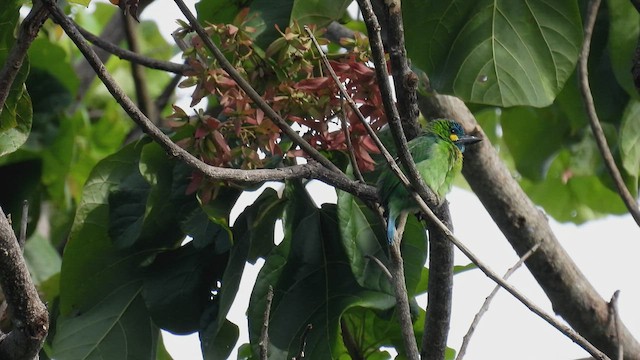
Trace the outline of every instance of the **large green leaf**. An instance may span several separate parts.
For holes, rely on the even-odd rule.
[[[124,281],[119,288],[115,288],[94,306],[78,316],[71,314],[58,318],[56,333],[52,347],[52,358],[63,360],[85,360],[120,359],[124,360],[155,359],[159,330],[150,319],[140,293],[141,284],[137,281],[129,282]]]
[[[301,337],[309,323],[313,327],[308,333],[306,339],[307,345],[305,354],[310,358],[324,359],[335,358],[346,355],[346,349],[340,335],[340,318],[347,309],[354,306],[381,309],[391,308],[395,300],[390,295],[366,290],[359,286],[353,275],[340,240],[336,205],[326,205],[318,210],[300,183],[287,185],[286,195],[289,200],[285,215],[285,238],[268,257],[256,281],[248,312],[251,344],[256,352],[260,334],[268,287],[273,286],[274,292],[269,329],[271,358],[291,357],[298,353]]]
[[[341,190],[338,194],[338,218],[340,222],[340,228],[341,236],[352,271],[361,287],[393,295],[393,289],[386,276],[377,264],[366,256],[374,256],[389,268],[390,263],[386,249],[386,237],[384,228],[372,211],[352,195]],[[403,237],[402,248],[407,288],[410,296],[415,295],[416,287],[419,282],[426,259],[427,253],[427,238],[425,229],[414,216],[410,216],[406,225]]]
[[[631,96],[637,98],[638,93],[633,82],[633,78],[630,73],[630,62],[634,55],[640,30],[640,16],[631,2],[622,0],[610,0],[606,1],[609,18],[608,56],[610,56],[616,80],[627,92]]]
[[[215,288],[215,281],[221,278],[226,256],[215,255],[213,246],[198,248],[191,242],[179,248],[159,255],[147,270],[142,293],[143,297],[155,324],[164,329],[179,334],[187,334],[200,330],[202,313],[212,302],[211,293]]]
[[[237,337],[229,336],[230,326],[226,317],[235,299],[246,262],[253,242],[261,243],[265,242],[273,244],[273,224],[271,224],[271,233],[262,231],[269,228],[268,222],[274,223],[276,218],[268,216],[270,208],[281,203],[275,190],[268,188],[249,206],[240,214],[233,227],[234,246],[231,250],[218,293],[215,299],[215,303],[209,314],[205,314],[202,319],[203,326],[200,335],[202,346],[203,354],[215,354],[221,350],[217,348],[222,344],[226,344],[225,348],[231,350],[237,341]],[[233,344],[227,344],[229,340],[233,340]]]
[[[78,208],[69,239],[65,248],[61,273],[61,284],[60,307],[63,315],[68,315],[74,311],[86,311],[124,284],[129,283],[140,277],[138,266],[151,254],[142,252],[127,252],[116,249],[108,235],[109,221],[109,195],[123,179],[138,171],[138,160],[145,142],[139,142],[124,148],[119,152],[100,162],[93,171],[84,188],[81,202]]]
[[[545,106],[550,104],[574,70],[582,40],[582,26],[577,1],[573,0],[547,1],[543,0],[519,1],[503,0],[468,1],[464,0],[442,1],[428,0],[403,1],[403,11],[407,49],[414,65],[427,72],[434,90],[444,93],[452,94],[470,102],[506,106],[520,105]]]

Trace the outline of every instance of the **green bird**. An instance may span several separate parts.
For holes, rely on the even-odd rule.
[[[408,142],[408,149],[416,165],[418,172],[426,184],[436,195],[440,204],[444,199],[446,194],[450,191],[454,178],[461,172],[463,155],[466,145],[472,144],[482,140],[477,137],[466,135],[461,125],[455,121],[447,119],[438,119],[429,123],[422,134]],[[389,245],[393,242],[396,226],[396,222],[401,213],[406,212],[413,213],[419,211],[418,205],[410,195],[407,189],[385,163],[377,182],[379,197],[386,210],[387,218],[387,234]]]

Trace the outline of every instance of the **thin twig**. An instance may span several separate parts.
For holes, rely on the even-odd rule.
[[[616,290],[613,295],[609,303],[609,312],[615,328],[616,339],[617,345],[617,360],[624,360],[624,346],[622,338],[622,332],[623,334],[622,326],[622,322],[620,318],[618,305],[618,301],[620,293],[620,290]]]
[[[301,336],[300,341],[300,345],[298,354],[296,356],[292,357],[292,360],[300,360],[304,359],[306,355],[305,354],[307,342],[307,338],[309,333],[313,328],[312,324],[307,324],[307,325]]]
[[[213,179],[246,182],[259,182],[269,180],[282,180],[296,178],[315,178],[353,194],[371,200],[377,200],[376,191],[374,187],[351,180],[343,174],[324,169],[321,165],[311,161],[307,164],[275,169],[268,169],[246,170],[216,167],[208,165],[175,144],[143,114],[117,84],[97,57],[95,53],[86,42],[70,20],[51,0],[44,0],[45,4],[50,9],[52,17],[64,30],[88,61],[114,98],[134,121],[153,139],[162,146],[169,155],[177,158],[192,168],[201,172],[208,178]]]
[[[394,158],[388,151],[381,141],[364,116],[353,99],[347,91],[344,85],[340,80],[330,64],[326,56],[309,27],[304,27],[321,56],[324,65],[337,86],[342,96],[347,102],[358,118],[361,123],[380,151],[393,172],[399,177],[404,186],[409,186],[409,181],[400,169]]]
[[[408,212],[401,212],[398,219],[397,228],[395,233],[393,242],[389,247],[391,262],[392,285],[394,286],[394,290],[396,301],[396,308],[407,359],[416,360],[420,358],[413,328],[413,323],[411,316],[410,307],[406,285],[404,270],[404,264],[401,253],[401,243],[408,216]]]
[[[486,298],[478,312],[476,314],[467,332],[463,337],[463,341],[456,357],[456,360],[462,360],[466,352],[467,347],[474,332],[482,317],[488,310],[491,302],[500,289],[500,285],[496,285],[490,294]],[[504,274],[503,279],[506,281],[519,267],[523,265],[526,260],[540,247],[540,243],[538,243],[528,251]]]
[[[344,107],[345,103],[344,97],[341,94],[341,104],[340,119],[342,130],[344,134],[347,148],[354,175],[357,180],[365,183],[364,178],[358,166],[357,160],[355,155],[355,151],[351,139],[350,132],[348,128],[346,112]]]
[[[335,165],[315,149],[294,130],[290,127],[286,121],[272,108],[266,102],[249,83],[234,67],[217,47],[193,14],[185,4],[183,0],[174,0],[177,5],[189,22],[192,27],[200,37],[206,47],[210,51],[221,67],[265,114],[277,126],[297,145],[309,156],[324,166],[333,171],[339,173],[343,173]]]
[[[627,188],[620,172],[616,165],[597,115],[588,79],[588,60],[590,49],[592,34],[601,0],[590,0],[584,26],[584,40],[579,59],[578,70],[580,89],[593,134],[607,169],[615,185],[622,200],[636,222],[640,227],[640,210],[636,201]]]
[[[372,255],[365,255],[365,259],[366,258],[373,261],[374,262],[380,267],[383,272],[387,277],[390,280],[392,280],[392,275],[387,267],[376,257]]]
[[[75,24],[78,29],[85,39],[86,39],[98,47],[122,59],[130,61],[133,63],[139,64],[149,68],[165,71],[178,74],[183,74],[191,69],[190,65],[159,60],[142,55],[136,52],[121,48],[110,42],[104,40],[76,24]]]
[[[20,230],[18,240],[19,245],[21,250],[24,250],[25,242],[26,244],[26,239],[28,220],[29,206],[29,202],[26,200],[24,200],[23,203],[21,218]]]
[[[269,338],[268,330],[270,318],[270,312],[273,299],[273,288],[270,284],[267,293],[265,309],[263,319],[263,324],[259,343],[260,353],[261,360],[268,360]]]
[[[143,66],[135,62],[131,62],[131,71],[134,84],[138,107],[142,112],[144,114],[155,123],[158,117],[157,115],[158,111],[155,106],[148,89],[146,77]],[[137,31],[138,23],[135,17],[126,15],[126,11],[120,16],[124,16],[125,32],[129,50],[137,54],[141,52]]]

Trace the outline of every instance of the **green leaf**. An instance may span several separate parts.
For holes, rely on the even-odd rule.
[[[203,349],[203,356],[205,360],[214,359],[228,359],[239,337],[239,329],[237,325],[225,319],[225,320],[217,335],[210,345]]]
[[[61,83],[68,92],[75,94],[79,84],[79,80],[76,72],[71,65],[71,61],[64,48],[56,43],[44,38],[36,38],[30,46],[28,52],[32,71],[37,68],[51,75]],[[51,60],[56,58],[56,62]]]
[[[267,189],[238,216],[233,228],[234,245],[231,250],[221,282],[221,286],[215,298],[215,303],[209,314],[203,316],[202,323],[206,324],[200,332],[203,354],[214,353],[220,350],[215,349],[224,338],[230,335],[224,331],[224,327],[228,326],[226,317],[235,299],[246,262],[248,258],[251,245],[253,241],[258,241],[262,237],[273,240],[273,230],[271,234],[261,233],[256,233],[256,222],[260,227],[261,218],[267,208],[267,212],[273,204],[278,202],[278,194],[272,189]],[[236,338],[230,348],[235,345]]]
[[[100,162],[92,172],[84,188],[82,196],[63,256],[60,290],[60,307],[62,315],[67,315],[74,311],[86,311],[124,284],[131,282],[140,277],[138,267],[152,253],[119,251],[114,246],[108,234],[109,222],[109,209],[108,198],[111,191],[117,188],[118,184],[132,173],[138,171],[138,159],[145,142],[139,142],[128,146]]]
[[[384,293],[369,291],[360,287],[352,273],[341,242],[336,205],[326,205],[321,209],[316,208],[303,186],[298,181],[289,183],[284,191],[288,201],[285,213],[285,239],[271,252],[259,274],[252,295],[248,312],[251,343],[256,354],[269,285],[274,287],[274,297],[271,309],[270,332],[270,358],[290,357],[298,353],[300,338],[309,323],[314,327],[308,332],[306,357],[319,359],[338,358],[347,354],[340,333],[340,317],[349,307],[360,306],[388,310],[394,303],[393,297]]]
[[[229,251],[232,244],[232,239],[227,229],[211,219],[201,207],[197,207],[181,224],[184,233],[192,237],[194,246],[197,248],[204,248],[212,244],[216,244],[216,253],[223,253]]]
[[[47,238],[44,237],[39,234],[34,234],[25,244],[24,253],[24,257],[35,285],[38,286],[60,272],[61,264],[61,258],[59,254]]]
[[[310,24],[314,24],[319,28],[326,26],[333,21],[339,19],[343,16],[345,11],[352,1],[350,0],[295,0],[291,13],[291,22],[296,21],[301,25]]]
[[[617,82],[625,89],[628,94],[637,99],[638,93],[633,82],[633,78],[630,75],[630,59],[633,59],[640,30],[640,16],[631,2],[622,0],[610,0],[606,2],[608,10],[609,20],[608,50],[607,53],[611,58],[612,66]]]
[[[549,2],[541,0],[523,1],[498,0],[467,1],[463,0],[445,1],[405,1],[403,8],[407,49],[414,65],[427,72],[434,89],[442,93],[453,94],[469,102],[502,106],[527,105],[540,107],[550,105],[573,71],[575,66],[582,41],[582,26],[577,1],[573,0]]]
[[[629,174],[636,177],[640,177],[640,146],[637,145],[640,143],[640,120],[640,101],[631,100],[623,115],[621,129],[620,127],[619,146],[624,170]]]
[[[516,168],[521,175],[533,180],[539,180],[543,179],[554,156],[563,146],[570,133],[570,123],[564,120],[554,107],[550,107],[542,109],[536,109],[528,107],[516,107],[503,110],[501,118],[501,123],[505,142],[515,162]]]
[[[386,246],[386,237],[383,225],[379,223],[376,215],[365,205],[349,193],[338,191],[338,215],[342,240],[350,263],[351,269],[361,287],[383,292],[393,295],[393,289],[385,274],[376,263],[366,256],[372,256],[378,259],[389,269],[390,263]],[[401,249],[404,257],[406,282],[409,295],[413,297],[417,288],[426,259],[427,253],[427,238],[425,228],[416,220],[415,216],[410,216],[406,225]]]
[[[33,115],[30,98],[25,88],[24,83],[27,77],[29,70],[29,61],[26,57],[22,66],[18,71],[12,84],[5,102],[0,110],[0,156],[13,152],[18,148],[27,140],[31,128]],[[0,64],[5,64],[8,55],[15,42],[14,33],[19,17],[19,11],[21,4],[19,1],[10,1],[7,3],[3,4],[3,10],[0,15]]]
[[[120,287],[107,294],[101,301],[87,311],[76,316],[71,314],[58,318],[57,327],[52,347],[52,358],[63,360],[84,360],[121,359],[126,360],[149,359],[155,359],[159,330],[150,319],[146,311],[145,305],[140,294],[140,282],[123,282]]]
[[[146,271],[142,293],[143,297],[155,324],[164,329],[177,334],[187,334],[197,331],[201,326],[200,321],[203,312],[211,302],[211,293],[214,289],[215,279],[221,279],[223,267],[217,264],[224,264],[226,256],[214,255],[212,246],[205,248],[195,248],[192,241],[180,248],[160,254]]]
[[[546,212],[560,222],[570,221],[579,224],[589,220],[609,214],[625,214],[626,209],[617,193],[604,185],[600,179],[591,172],[581,173],[580,164],[575,164],[575,160],[581,158],[567,150],[562,150],[550,165],[545,181],[536,183],[523,179],[520,184],[533,201],[544,208]],[[598,150],[589,150],[594,152]]]

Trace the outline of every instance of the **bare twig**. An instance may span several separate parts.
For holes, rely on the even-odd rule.
[[[482,317],[488,310],[491,302],[500,289],[500,285],[496,285],[492,291],[487,297],[479,310],[476,314],[467,332],[463,337],[463,341],[456,357],[456,360],[462,360],[466,352],[467,347],[474,332]],[[504,274],[503,279],[506,281],[540,246],[540,243],[538,243],[526,253]]]
[[[260,356],[261,360],[268,360],[269,338],[268,330],[270,318],[270,312],[273,299],[273,288],[270,284],[267,293],[265,309],[263,319],[263,324],[260,339],[259,345],[260,351]]]
[[[269,106],[266,102],[239,72],[233,66],[213,42],[209,36],[193,14],[185,4],[183,0],[174,0],[177,5],[189,22],[192,27],[200,37],[207,49],[209,49],[220,65],[227,73],[249,97],[265,114],[271,121],[275,124],[297,145],[309,156],[327,168],[335,172],[342,173],[333,163],[323,156],[296,132],[287,123],[274,109]]]
[[[398,219],[397,229],[395,233],[393,242],[389,247],[391,262],[390,270],[392,275],[396,304],[397,314],[400,325],[402,335],[402,339],[405,349],[407,359],[416,360],[420,358],[413,328],[413,322],[411,318],[410,306],[406,286],[403,261],[401,253],[401,243],[407,219],[408,213],[402,211]]]
[[[49,326],[47,309],[40,299],[37,291],[22,256],[22,252],[12,228],[3,212],[0,208],[0,284],[5,297],[14,327],[0,342],[0,359],[31,359],[36,358],[47,335]]]
[[[292,360],[300,360],[304,359],[306,355],[305,354],[306,349],[307,339],[309,333],[313,328],[312,324],[307,324],[307,325],[301,336],[300,341],[300,345],[298,354],[296,356],[292,357]]]
[[[612,319],[615,330],[616,335],[617,349],[617,360],[624,360],[624,344],[622,338],[622,332],[623,334],[622,326],[622,322],[619,315],[618,301],[620,293],[620,290],[616,290],[613,295],[609,303],[610,317]]]
[[[22,251],[23,250],[26,242],[26,238],[28,221],[29,206],[29,202],[26,200],[24,200],[23,203],[21,218],[20,230],[18,240],[19,245]]]
[[[45,3],[50,10],[53,18],[60,25],[93,67],[98,75],[109,91],[131,118],[153,139],[161,145],[170,156],[178,158],[189,166],[201,172],[210,179],[227,180],[246,182],[259,182],[269,180],[281,180],[295,178],[315,178],[358,196],[362,196],[366,199],[373,200],[378,198],[374,187],[351,180],[342,173],[323,169],[319,164],[311,161],[307,164],[275,169],[242,170],[237,169],[214,167],[203,162],[175,144],[143,114],[117,84],[75,27],[56,5],[50,0],[44,0]]]
[[[341,94],[341,104],[340,119],[342,130],[344,134],[347,148],[354,175],[357,180],[364,183],[365,181],[361,172],[358,166],[357,160],[351,139],[349,128],[348,128],[344,97]]]
[[[154,103],[151,98],[147,85],[146,77],[144,72],[144,68],[138,63],[132,61],[131,66],[132,77],[134,84],[138,107],[152,122],[157,123],[157,110]],[[120,16],[124,16],[125,31],[127,42],[130,50],[136,54],[140,53],[140,46],[137,33],[138,23],[136,19],[132,16],[127,16],[126,11]]]
[[[14,80],[23,64],[23,62],[29,47],[37,35],[44,22],[48,16],[48,11],[39,2],[34,2],[34,6],[21,24],[18,36],[16,42],[10,51],[0,71],[0,112],[1,112],[10,93]]]
[[[580,89],[593,134],[607,169],[617,189],[620,196],[636,223],[640,226],[640,210],[636,201],[627,188],[620,172],[616,165],[597,115],[588,79],[588,60],[590,49],[592,34],[601,0],[590,0],[584,26],[584,40],[579,58],[578,69]]]
[[[180,64],[151,58],[142,55],[136,52],[121,48],[114,44],[105,40],[100,37],[93,34],[87,30],[75,24],[82,35],[89,41],[98,47],[122,59],[130,61],[144,66],[150,68],[178,74],[183,74],[192,68],[186,64]]]
[[[379,266],[383,272],[387,277],[390,280],[392,280],[392,275],[387,267],[376,257],[372,255],[365,255],[365,258],[371,260]]]

